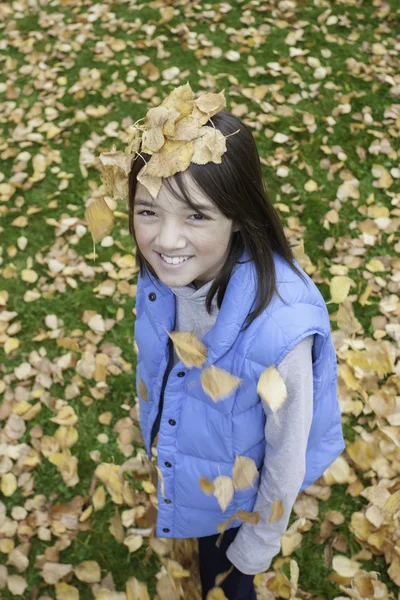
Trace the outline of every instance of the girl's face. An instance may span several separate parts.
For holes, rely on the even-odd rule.
[[[202,205],[202,212],[207,218],[201,216],[175,197],[163,185],[155,201],[141,182],[137,183],[134,205],[133,223],[137,245],[143,256],[152,267],[160,280],[169,287],[182,287],[193,282],[198,288],[215,278],[222,267],[228,255],[232,233],[239,230],[240,226],[235,226],[232,220],[226,218],[200,189],[186,170],[182,174],[184,182],[193,203]],[[169,264],[162,258],[161,253],[167,259],[173,257],[186,257],[185,261],[178,264]]]

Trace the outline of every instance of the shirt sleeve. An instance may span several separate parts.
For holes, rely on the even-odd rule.
[[[314,334],[302,339],[286,356],[277,368],[285,382],[287,390],[287,400],[274,415],[266,402],[262,401],[266,416],[265,434],[266,444],[265,455],[255,504],[253,510],[260,512],[260,519],[256,526],[243,522],[233,542],[228,547],[226,555],[233,565],[244,574],[255,574],[267,571],[274,556],[279,553],[282,536],[286,531],[293,505],[299,493],[306,471],[306,451],[313,413],[313,388],[312,349]],[[268,524],[272,502],[276,500],[281,500],[285,511],[280,519]]]

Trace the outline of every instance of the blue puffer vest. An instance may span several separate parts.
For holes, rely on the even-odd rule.
[[[172,349],[166,330],[173,331],[175,324],[175,297],[170,288],[154,277],[138,277],[136,304],[135,340],[139,351],[137,358],[136,387],[139,403],[141,428],[149,458],[151,458],[151,431],[158,412],[160,397],[163,392],[163,406],[157,446],[158,465],[164,478],[164,498],[158,484],[158,515],[155,533],[157,537],[186,538],[207,536],[218,533],[217,525],[239,510],[252,511],[255,502],[266,445],[264,434],[266,416],[257,392],[257,383],[262,372],[271,365],[277,366],[291,349],[306,336],[315,334],[313,350],[313,417],[306,453],[306,473],[299,493],[312,484],[344,450],[341,415],[336,393],[337,371],[336,357],[330,331],[330,320],[324,299],[313,281],[305,274],[308,287],[276,252],[274,258],[279,292],[287,304],[276,294],[267,308],[257,317],[246,331],[241,331],[247,316],[254,309],[257,287],[256,272],[252,261],[237,264],[232,274],[215,324],[202,339],[208,350],[207,360],[203,368],[213,364],[242,379],[242,383],[225,399],[215,402],[203,391],[200,378],[201,368],[187,368],[180,360],[163,381]],[[214,495],[206,495],[198,483],[203,475],[212,481],[219,475],[231,475],[236,455],[251,457],[258,467],[259,474],[253,488],[235,491],[232,501],[223,513]],[[138,389],[142,379],[147,389],[148,401],[142,398]],[[241,526],[241,521],[233,520],[228,528]],[[248,254],[244,252],[240,261],[250,260]]]

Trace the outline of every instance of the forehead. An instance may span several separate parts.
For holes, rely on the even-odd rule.
[[[176,197],[173,192],[169,190],[167,186],[163,183],[158,194],[156,199],[154,199],[145,186],[138,181],[137,184],[135,196],[135,203],[141,200],[149,201],[160,207],[168,207],[172,206],[181,208],[187,206],[180,198],[182,194],[174,177],[169,178],[169,182],[175,192],[178,194],[179,198]],[[193,203],[200,203],[215,211],[216,208],[207,196],[199,187],[187,171],[180,173],[187,193]]]

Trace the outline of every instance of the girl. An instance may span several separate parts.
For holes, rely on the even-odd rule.
[[[157,458],[164,485],[158,485],[158,512],[155,535],[168,538],[198,538],[200,575],[204,600],[219,573],[232,570],[221,585],[227,598],[238,600],[256,599],[252,576],[269,568],[272,558],[277,554],[297,495],[314,482],[345,449],[336,390],[337,368],[326,304],[314,283],[296,263],[279,218],[265,191],[258,151],[251,132],[241,120],[222,109],[206,123],[224,135],[227,144],[220,163],[190,164],[188,168],[164,179],[156,196],[137,177],[152,155],[140,151],[129,175],[129,217],[139,270],[136,304],[135,338],[139,352],[136,377],[141,427],[149,459],[153,442],[157,436]],[[198,481],[205,476],[211,483],[220,475],[230,476],[237,456],[251,458],[257,466],[257,477],[250,488],[236,490],[224,511],[215,495],[205,493]],[[207,362],[202,368],[188,368],[177,355],[168,332],[191,331],[207,348]],[[256,391],[260,375],[273,364],[286,384],[287,399],[275,415]],[[241,384],[217,403],[202,389],[201,371],[212,364],[241,379]],[[255,525],[233,518],[217,547],[218,525],[239,510],[260,512],[260,521]],[[280,500],[284,509],[282,517],[269,523],[272,502]]]

